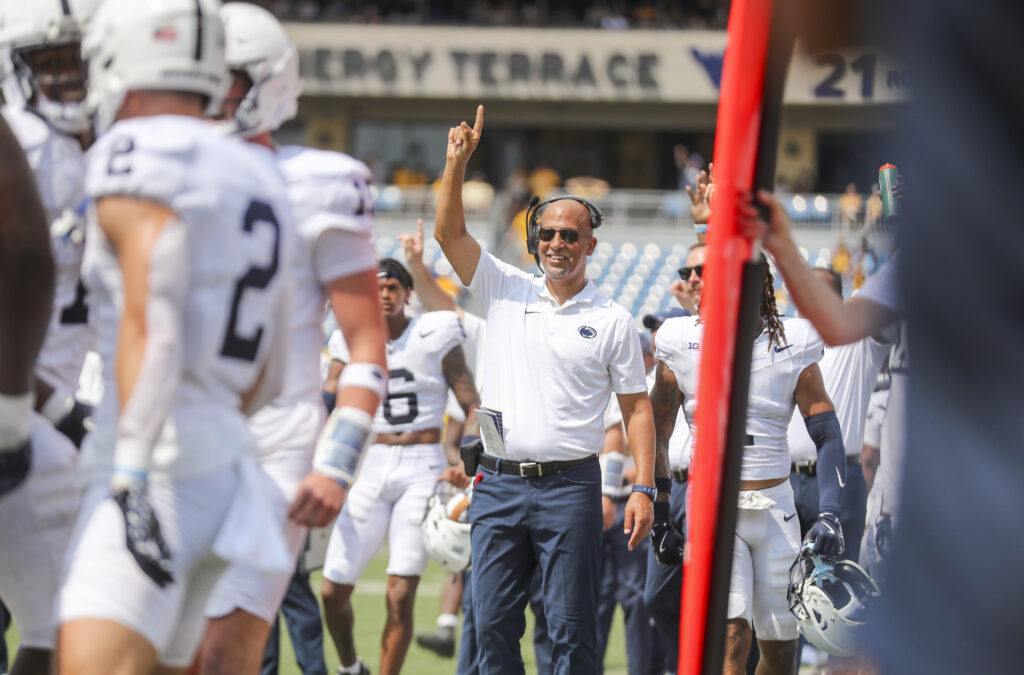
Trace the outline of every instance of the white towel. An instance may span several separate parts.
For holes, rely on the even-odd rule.
[[[258,465],[253,457],[245,456],[235,465],[239,478],[239,488],[213,544],[213,553],[227,561],[242,564],[269,574],[292,574],[296,562],[289,551],[280,522],[280,518],[275,516],[269,495],[277,489],[270,478]]]

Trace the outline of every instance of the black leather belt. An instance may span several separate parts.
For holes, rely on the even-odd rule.
[[[597,456],[593,455],[575,460],[539,462],[520,462],[497,458],[481,453],[479,460],[479,465],[502,474],[515,475],[522,477],[538,477],[557,473],[591,461],[597,461]]]
[[[683,483],[687,482],[688,478],[688,468],[677,468],[670,471],[671,478],[677,482]]]
[[[817,460],[807,460],[791,463],[791,473],[802,474],[812,476],[816,476]],[[847,456],[846,461],[847,465],[860,464],[860,455],[854,455],[852,456]]]

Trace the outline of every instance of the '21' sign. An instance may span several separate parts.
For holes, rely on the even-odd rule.
[[[813,95],[820,99],[838,99],[859,97],[867,101],[880,96],[888,99],[905,97],[910,91],[910,83],[906,72],[900,68],[886,67],[875,53],[868,52],[852,57],[838,53],[821,53],[814,56],[813,61],[824,73],[813,87]]]

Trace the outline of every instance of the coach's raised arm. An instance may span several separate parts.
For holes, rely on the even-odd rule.
[[[439,194],[435,226],[435,237],[463,284],[468,286],[472,281],[481,253],[480,245],[466,229],[462,197],[462,191],[466,166],[482,135],[484,120],[484,107],[480,104],[477,108],[475,124],[471,129],[466,121],[449,130],[447,143],[446,160],[441,189]]]

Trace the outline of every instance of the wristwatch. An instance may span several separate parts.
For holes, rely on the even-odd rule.
[[[634,484],[632,488],[632,492],[639,492],[644,494],[651,499],[652,503],[656,500],[658,492],[657,487],[642,485]]]

